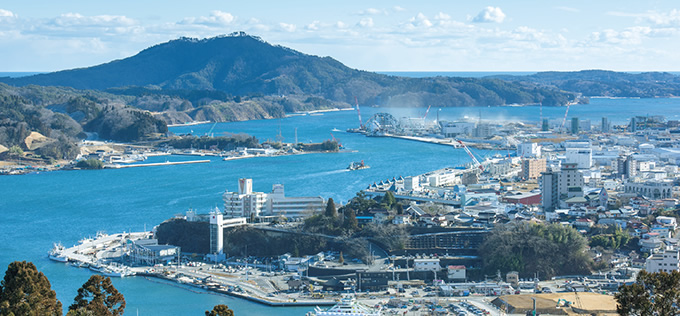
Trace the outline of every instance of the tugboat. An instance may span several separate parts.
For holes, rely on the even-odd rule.
[[[363,160],[359,162],[353,162],[346,168],[349,170],[354,170],[367,169],[371,167],[367,165],[366,165]]]
[[[326,310],[316,307],[314,311],[307,314],[309,316],[345,316],[343,315],[352,316],[382,316],[381,308],[374,309],[356,301],[356,299],[352,297],[347,297],[342,299],[336,305]]]

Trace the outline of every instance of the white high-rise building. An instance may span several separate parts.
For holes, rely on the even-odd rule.
[[[517,147],[516,152],[518,157],[531,158],[539,158],[541,155],[541,146],[536,143],[530,142],[526,142],[528,143],[521,143],[517,145]]]
[[[570,164],[566,163],[562,165],[559,177],[559,191],[560,195],[568,192],[569,187],[583,187],[585,183],[583,175],[578,169],[577,165],[572,163]]]
[[[588,169],[592,167],[592,148],[590,142],[584,141],[572,141],[568,142],[565,142],[566,154],[566,158],[565,163],[576,164],[578,169]]]
[[[284,193],[284,188],[283,184],[274,184],[271,193],[255,192],[252,191],[252,179],[239,179],[239,188],[238,192],[232,192],[226,191],[223,196],[225,211],[225,216],[232,218],[238,217],[253,218],[273,217],[284,216],[290,218],[296,218],[305,217],[315,211],[322,211],[325,207],[325,200],[321,197],[286,197]]]

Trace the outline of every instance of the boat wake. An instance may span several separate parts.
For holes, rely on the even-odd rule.
[[[351,170],[345,169],[338,169],[340,170],[335,170],[322,172],[307,174],[302,175],[295,177],[291,178],[294,180],[297,180],[313,178],[330,175],[344,173],[349,171]]]

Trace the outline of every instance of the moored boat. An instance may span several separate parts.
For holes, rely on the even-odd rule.
[[[50,260],[61,262],[68,262],[68,259],[63,253],[65,249],[64,246],[59,243],[55,243],[53,249],[48,252],[48,256]]]
[[[381,308],[374,309],[359,302],[357,302],[355,298],[351,297],[347,297],[342,299],[336,305],[326,310],[316,307],[314,311],[307,314],[307,316],[382,316]]]

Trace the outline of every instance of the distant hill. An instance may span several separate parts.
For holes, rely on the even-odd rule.
[[[234,96],[297,96],[295,100],[307,100],[309,96],[325,99],[330,101],[311,104],[311,108],[335,107],[334,102],[353,104],[355,95],[362,104],[385,106],[476,106],[541,103],[545,105],[563,105],[575,99],[577,95],[550,88],[542,88],[530,83],[510,83],[496,79],[452,78],[445,77],[423,78],[408,78],[385,75],[352,69],[329,57],[320,57],[304,54],[288,48],[268,44],[259,38],[240,33],[205,39],[182,38],[148,48],[131,57],[88,68],[75,69],[18,78],[0,78],[2,82],[18,86],[33,84],[45,86],[67,86],[79,89],[92,89],[101,90],[120,88],[118,92],[140,91],[129,87],[141,87],[151,89],[194,91],[198,90],[219,91]],[[302,107],[309,107],[310,103],[301,102]]]
[[[531,75],[523,76],[502,75],[489,77],[514,82],[521,82],[538,84],[559,89],[583,94],[585,96],[635,97],[671,97],[680,95],[680,77],[666,72],[647,72],[638,74],[600,70],[585,70],[574,72],[542,72]]]

